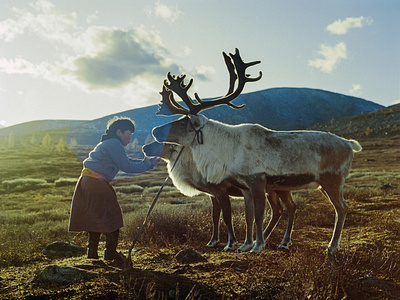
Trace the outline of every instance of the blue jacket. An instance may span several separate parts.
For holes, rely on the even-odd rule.
[[[101,142],[89,153],[89,157],[83,161],[83,165],[87,168],[96,172],[104,175],[108,181],[113,180],[116,175],[120,170],[127,173],[139,174],[150,170],[150,165],[146,160],[132,159],[127,156],[123,145],[119,139],[115,138],[111,138]]]

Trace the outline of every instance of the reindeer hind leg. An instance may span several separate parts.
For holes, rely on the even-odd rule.
[[[329,199],[335,210],[335,222],[333,234],[331,240],[328,245],[328,254],[334,254],[338,250],[341,239],[342,232],[347,214],[348,210],[347,204],[343,196],[344,176],[341,176],[341,174],[325,174],[323,182],[321,183],[322,189],[322,193]]]
[[[267,197],[272,213],[271,219],[270,220],[266,228],[263,233],[265,241],[266,240],[267,240],[276,226],[283,213],[283,209],[280,203],[278,195],[275,191],[268,191],[268,195]]]
[[[288,213],[288,221],[286,229],[285,234],[279,246],[278,245],[278,249],[284,249],[288,250],[289,248],[292,244],[291,238],[293,227],[296,208],[296,206],[292,199],[291,192],[289,191],[279,191],[278,194],[282,201],[285,205]]]

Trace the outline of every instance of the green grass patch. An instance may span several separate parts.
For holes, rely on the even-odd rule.
[[[47,183],[47,181],[43,179],[25,178],[18,178],[20,179],[8,180],[2,181],[2,186],[5,191],[9,193],[12,192],[22,192],[30,190],[34,190],[38,189],[52,186],[52,184]]]

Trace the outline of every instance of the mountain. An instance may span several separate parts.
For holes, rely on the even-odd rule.
[[[359,114],[373,111],[381,109],[384,106],[363,99],[322,90],[305,88],[273,88],[257,92],[240,95],[233,103],[240,105],[245,102],[246,106],[243,110],[233,110],[226,106],[222,106],[203,113],[206,115],[226,123],[235,124],[247,122],[258,123],[273,130],[287,130],[306,129],[316,124]]]
[[[346,137],[358,138],[359,137],[376,137],[400,135],[400,104],[396,104],[388,107],[383,108],[377,111],[354,116],[338,120],[333,120],[329,122],[317,124],[311,127],[311,129],[323,131],[327,131]]]
[[[252,123],[258,123],[269,128],[277,130],[286,130],[305,129],[317,124],[379,110],[384,106],[363,99],[322,90],[303,88],[274,88],[240,95],[233,103],[238,105],[245,104],[246,108],[239,110],[234,110],[225,105],[201,112],[208,117],[229,124]],[[58,140],[61,135],[69,142],[73,137],[79,144],[96,144],[104,132],[107,121],[115,115],[129,117],[136,122],[136,130],[134,136],[142,145],[151,132],[153,127],[169,122],[177,117],[156,116],[158,105],[130,110],[89,121],[59,121],[55,120],[28,122],[0,129],[0,137],[7,138],[11,132],[16,136],[21,134],[26,138],[33,134],[43,135],[51,129],[52,140]]]
[[[88,121],[72,120],[38,120],[36,121],[32,121],[6,127],[1,128],[0,124],[0,136],[8,135],[11,131],[12,132],[17,135],[24,134],[26,133],[31,134],[35,132],[45,131],[60,128],[80,126]]]

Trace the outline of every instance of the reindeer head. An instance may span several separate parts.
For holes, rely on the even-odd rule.
[[[203,101],[196,92],[194,101],[187,93],[193,82],[192,78],[187,85],[184,82],[186,75],[174,76],[168,73],[167,78],[164,82],[163,89],[161,93],[162,99],[157,115],[185,115],[179,119],[153,129],[153,135],[158,142],[165,142],[176,143],[182,145],[189,145],[196,139],[198,143],[202,143],[203,138],[201,129],[205,126],[208,121],[207,117],[197,114],[203,110],[225,104],[234,109],[243,109],[245,105],[236,106],[230,102],[240,95],[246,83],[260,80],[262,76],[261,71],[258,76],[253,78],[245,73],[247,68],[261,62],[259,61],[245,63],[241,58],[238,49],[235,49],[235,54],[227,54],[223,52],[224,59],[230,76],[230,82],[228,92],[225,96],[213,100]],[[183,106],[174,99],[173,92],[177,94],[182,100],[186,104],[187,108]],[[235,84],[237,80],[237,85],[235,90]]]
[[[171,160],[172,156],[178,154],[182,147],[176,144],[164,143],[160,143],[155,141],[149,144],[144,145],[142,148],[142,152],[148,157],[160,157],[164,160]]]

